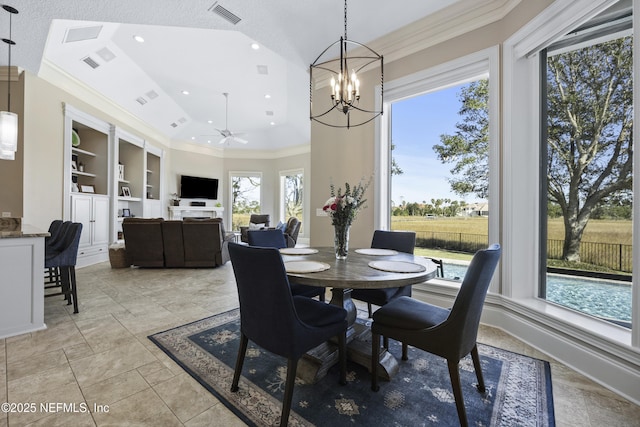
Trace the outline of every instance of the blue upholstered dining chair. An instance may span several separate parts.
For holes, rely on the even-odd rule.
[[[384,249],[391,249],[401,252],[413,254],[415,246],[416,236],[415,232],[407,231],[391,231],[375,230],[372,240],[371,248]],[[366,302],[368,306],[368,316],[372,317],[372,304],[379,306],[383,306],[392,300],[401,296],[411,296],[411,286],[397,287],[378,289],[352,289],[351,298]]]
[[[78,313],[77,285],[76,282],[75,267],[82,228],[82,223],[63,223],[61,227],[63,234],[55,245],[46,246],[45,251],[45,268],[57,270],[56,279],[54,283],[45,283],[45,289],[57,288],[61,288],[61,292],[57,293],[49,293],[45,294],[46,297],[64,295],[69,304],[73,303],[74,307],[74,313]]]
[[[372,327],[372,362],[379,359],[380,336],[390,337],[402,342],[402,359],[407,361],[407,346],[411,345],[428,352],[445,358],[447,362],[460,423],[463,427],[468,425],[458,369],[459,361],[470,353],[478,381],[477,390],[484,393],[485,389],[477,346],[477,331],[486,294],[501,254],[501,247],[496,244],[484,250],[478,251],[472,259],[457,296],[451,309],[442,308],[407,297],[401,297],[390,302],[374,313]],[[378,391],[377,363],[372,363],[372,390]]]
[[[339,346],[340,384],[346,384],[346,343],[347,313],[343,308],[304,297],[291,295],[286,272],[280,253],[274,248],[255,247],[230,243],[229,252],[236,280],[240,305],[241,339],[231,389],[232,393],[238,391],[239,380],[249,339],[259,346],[277,355],[287,358],[287,375],[284,393],[280,426],[286,426],[288,422],[298,361],[303,354],[334,336],[338,337]]]
[[[247,232],[248,242],[249,246],[267,247],[280,249],[283,248],[287,248],[287,243],[283,231],[279,229],[267,229],[263,230],[250,230]],[[290,284],[292,296],[304,296],[312,298],[318,296],[319,300],[323,302],[325,301],[325,288],[321,286],[312,286],[293,283]]]

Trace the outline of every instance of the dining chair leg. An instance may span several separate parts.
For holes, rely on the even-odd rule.
[[[383,346],[387,351],[389,348],[389,338],[385,336],[383,336]]]
[[[402,345],[402,360],[404,361],[408,360],[408,344],[407,344],[403,342]]]
[[[242,369],[246,351],[248,342],[248,337],[242,333],[241,335],[240,346],[238,352],[234,374],[231,387],[231,392],[238,392],[238,384]]]
[[[288,420],[290,412],[294,387],[298,360],[289,357],[287,367],[287,375],[283,399],[282,416],[281,414],[280,426],[284,427],[288,425]]]
[[[378,378],[377,370],[380,351],[380,335],[372,333],[372,346],[371,369],[371,389],[375,392],[379,391]]]
[[[471,351],[471,354],[478,383],[477,387],[478,391],[484,393],[486,389],[485,388],[481,366],[477,347],[477,343]]]
[[[67,305],[71,305],[72,303],[70,295],[70,272],[69,267],[63,266],[65,267],[59,267],[60,271],[61,285],[61,292],[64,296],[66,302],[67,300]]]
[[[339,354],[340,372],[340,379],[339,381],[341,385],[346,385],[347,382],[346,377],[347,350],[346,347],[346,329],[344,332],[338,335]]]
[[[70,291],[70,295],[73,300],[74,310],[75,315],[79,312],[78,306],[77,289],[76,279],[75,268],[76,267],[73,266],[69,267],[70,283],[71,288]]]
[[[368,317],[371,318],[372,318],[372,305],[371,303],[367,303],[368,307]]]
[[[464,405],[463,396],[461,388],[459,372],[458,361],[451,360],[447,360],[451,382],[458,414],[461,427],[467,427],[468,424]]]

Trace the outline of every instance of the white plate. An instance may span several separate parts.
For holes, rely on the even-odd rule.
[[[320,272],[329,269],[330,265],[325,263],[314,261],[289,261],[284,263],[286,271],[289,273],[305,273]]]
[[[372,268],[383,271],[401,273],[416,273],[426,271],[426,267],[422,265],[414,263],[403,261],[371,261],[368,265]]]
[[[318,249],[308,248],[281,248],[280,251],[281,254],[290,255],[305,255],[318,253]]]
[[[355,252],[360,254],[367,255],[383,256],[390,255],[394,255],[398,254],[398,252],[394,250],[389,249],[367,248],[363,248],[361,249],[356,249]]]

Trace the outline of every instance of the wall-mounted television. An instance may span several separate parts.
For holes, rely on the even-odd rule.
[[[218,199],[218,179],[181,175],[181,198],[190,199]]]

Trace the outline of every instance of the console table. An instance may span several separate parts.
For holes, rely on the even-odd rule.
[[[169,220],[180,220],[186,217],[196,217],[207,216],[211,218],[215,218],[221,216],[224,211],[224,207],[204,206],[169,206]]]

